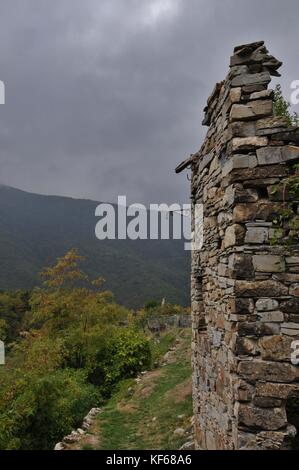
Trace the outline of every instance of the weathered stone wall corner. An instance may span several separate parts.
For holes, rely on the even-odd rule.
[[[278,191],[273,191],[288,175],[293,163],[299,162],[299,128],[289,128],[286,118],[274,116],[274,92],[268,88],[272,76],[279,76],[280,61],[270,55],[263,41],[254,43],[237,46],[230,60],[229,72],[224,81],[217,84],[207,102],[203,123],[208,127],[207,134],[200,150],[176,168],[178,173],[190,165],[192,169],[191,193],[193,205],[200,203],[204,205],[204,244],[202,250],[192,252],[192,290],[191,294],[193,339],[192,351],[193,373],[193,388],[196,446],[202,449],[287,449],[296,430],[288,420],[285,404],[291,395],[299,392],[299,368],[291,364],[291,342],[299,337],[299,245],[287,247],[282,243],[271,243],[275,230],[273,223],[277,206],[286,204]],[[298,212],[298,204],[294,200],[293,209]]]

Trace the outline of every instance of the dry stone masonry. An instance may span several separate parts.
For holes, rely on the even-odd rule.
[[[288,449],[296,431],[287,414],[287,400],[299,391],[299,368],[291,363],[291,342],[299,338],[299,245],[287,246],[283,240],[273,243],[276,231],[274,221],[277,217],[277,207],[284,208],[286,199],[294,214],[298,213],[299,202],[295,197],[277,189],[293,170],[295,162],[299,162],[299,128],[290,128],[287,118],[273,116],[274,92],[268,88],[272,75],[279,76],[278,69],[283,64],[269,54],[263,41],[234,48],[228,75],[224,81],[217,84],[207,103],[203,124],[210,127],[200,151],[178,166],[177,173],[187,167],[192,166],[192,203],[204,205],[204,245],[201,251],[194,251],[192,255],[193,371],[193,387],[196,447],[203,449]]]

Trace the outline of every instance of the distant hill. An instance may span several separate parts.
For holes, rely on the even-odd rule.
[[[100,241],[96,239],[94,232],[96,222],[95,209],[99,203],[94,201],[33,194],[9,187],[0,185],[0,289],[28,289],[40,283],[38,274],[44,266],[53,264],[56,258],[63,255],[68,249],[77,248],[87,259],[85,266],[86,271],[95,277],[101,275],[106,279],[106,288],[112,290],[117,301],[131,307],[139,307],[146,301],[153,298],[161,299],[165,296],[168,301],[189,305],[189,254],[183,249],[183,241],[173,240],[110,240]]]

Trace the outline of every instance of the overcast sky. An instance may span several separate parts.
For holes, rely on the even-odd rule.
[[[0,79],[6,84],[6,104],[0,106],[0,182],[34,192],[88,198],[115,202],[119,194],[127,195],[129,202],[153,203],[158,202],[189,202],[189,185],[186,174],[174,175],[175,165],[198,149],[206,130],[201,125],[203,107],[216,81],[223,79],[228,70],[229,57],[234,46],[241,43],[264,39],[271,53],[284,62],[282,82],[286,95],[291,81],[299,78],[298,20],[299,16],[299,0],[0,0]]]

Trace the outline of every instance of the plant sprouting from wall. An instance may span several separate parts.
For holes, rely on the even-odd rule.
[[[299,118],[298,113],[294,112],[292,113],[290,110],[291,105],[284,97],[282,92],[282,88],[280,84],[279,84],[275,86],[274,97],[274,114],[279,117],[283,117],[287,118],[288,122],[288,124],[290,127],[299,125]]]
[[[273,188],[270,195],[275,200],[280,201],[276,208],[276,216],[273,222],[275,228],[274,235],[271,241],[274,244],[282,243],[286,245],[291,245],[299,243],[299,165],[296,164],[289,167],[289,176]]]
[[[275,201],[280,201],[280,204],[276,208],[276,216],[273,222],[275,227],[274,235],[270,242],[273,244],[280,244],[291,245],[299,242],[299,164],[294,164],[289,167],[289,175],[282,181],[272,189],[271,196]],[[274,100],[274,115],[287,118],[288,124],[291,127],[295,127],[299,126],[299,117],[297,113],[291,113],[290,108],[290,103],[283,97],[281,85],[277,85],[275,89]]]

